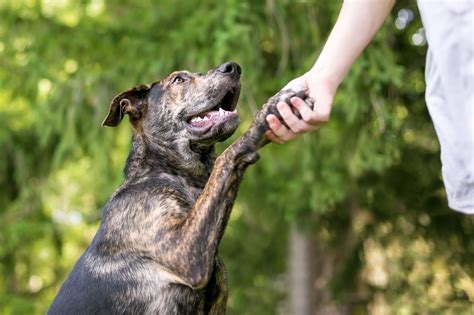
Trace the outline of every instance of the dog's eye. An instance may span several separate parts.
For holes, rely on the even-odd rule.
[[[184,78],[180,76],[176,76],[172,81],[171,83],[174,84],[179,84],[185,82],[185,78]]]

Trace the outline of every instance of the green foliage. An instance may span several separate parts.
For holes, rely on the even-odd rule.
[[[77,1],[0,1],[0,282],[0,314],[43,313],[72,265],[88,244],[98,226],[101,208],[121,179],[121,171],[130,143],[130,127],[124,124],[115,129],[99,128],[114,95],[136,84],[152,82],[177,69],[204,71],[227,60],[239,61],[244,70],[240,112],[243,119],[240,133],[248,126],[254,111],[287,82],[310,67],[335,21],[341,3],[329,1],[110,1],[91,0]],[[271,145],[262,150],[262,160],[250,169],[243,183],[221,250],[229,270],[230,292],[229,308],[232,314],[272,314],[285,312],[287,236],[288,222],[295,220],[314,235],[319,255],[314,265],[333,264],[334,270],[328,275],[318,275],[314,283],[326,283],[320,290],[331,291],[333,303],[350,305],[355,313],[379,312],[384,309],[394,314],[435,313],[467,314],[474,299],[473,265],[474,241],[472,218],[448,211],[440,174],[439,149],[423,99],[423,69],[425,48],[410,45],[410,37],[421,25],[417,18],[401,31],[394,28],[394,20],[400,8],[416,9],[410,1],[400,1],[384,27],[354,66],[338,92],[330,123],[318,131],[281,146]]]

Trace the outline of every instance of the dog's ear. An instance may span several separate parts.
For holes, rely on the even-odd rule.
[[[106,126],[113,127],[117,126],[123,118],[125,114],[129,114],[131,119],[135,120],[141,117],[143,113],[144,109],[144,104],[143,104],[147,94],[151,88],[150,85],[139,85],[141,86],[134,87],[116,96],[112,101],[110,105],[108,114],[102,123],[102,126]]]

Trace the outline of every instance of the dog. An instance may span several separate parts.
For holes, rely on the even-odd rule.
[[[277,102],[297,95],[303,98],[304,92],[283,91],[271,98],[258,113],[248,131],[216,158],[215,144],[231,136],[240,122],[235,109],[239,98],[241,69],[237,63],[227,62],[204,74],[185,71],[174,72],[165,78],[152,84],[135,87],[120,94],[113,99],[103,125],[115,128],[127,114],[134,131],[131,148],[124,171],[124,182],[113,194],[103,209],[101,224],[89,247],[74,266],[48,310],[48,314],[225,314],[227,297],[227,277],[224,265],[218,257],[218,249],[245,169],[259,159],[257,150],[270,141],[264,136],[268,128],[264,118],[270,113],[279,115],[275,107]],[[310,98],[306,98],[307,103],[312,106]]]

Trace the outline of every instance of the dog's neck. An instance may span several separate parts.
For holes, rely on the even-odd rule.
[[[156,141],[151,141],[142,135],[135,134],[132,139],[132,147],[128,157],[124,171],[125,180],[131,182],[141,181],[146,178],[156,177],[162,175],[171,175],[174,177],[179,177],[189,185],[202,188],[206,183],[212,170],[216,157],[214,145],[208,146],[197,146],[184,145],[181,147],[175,144],[159,143]]]

